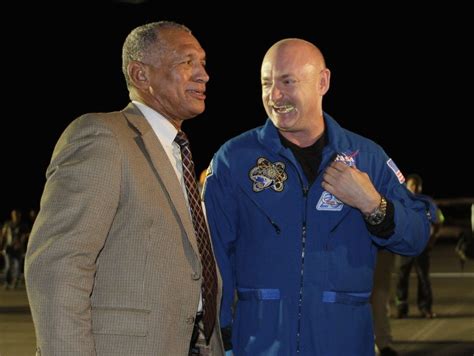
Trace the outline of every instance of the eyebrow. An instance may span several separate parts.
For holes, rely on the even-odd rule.
[[[278,78],[279,79],[283,79],[294,76],[293,74],[281,74],[283,75],[279,75]],[[269,76],[265,75],[267,76],[262,76],[262,78],[267,78],[271,77]]]

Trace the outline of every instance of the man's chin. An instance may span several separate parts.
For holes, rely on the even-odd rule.
[[[285,131],[291,131],[291,129],[294,125],[295,124],[295,120],[288,118],[283,118],[280,116],[281,117],[276,117],[272,118],[272,121],[276,127],[280,130]]]
[[[202,105],[195,105],[190,111],[192,116],[189,117],[194,117],[201,114],[205,111],[205,106],[203,102]]]

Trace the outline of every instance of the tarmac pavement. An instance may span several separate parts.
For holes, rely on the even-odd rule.
[[[409,299],[410,309],[408,319],[391,319],[392,330],[394,339],[394,346],[401,356],[474,356],[474,260],[467,261],[462,272],[454,248],[453,241],[439,241],[432,252],[431,265],[431,276],[434,300],[433,310],[438,316],[433,319],[421,319],[415,303],[416,293],[416,278],[412,274],[410,281]],[[29,356],[35,354],[35,340],[34,329],[29,309],[25,287],[23,283],[17,289],[11,290],[0,289],[0,356]],[[392,277],[392,284],[396,280]]]

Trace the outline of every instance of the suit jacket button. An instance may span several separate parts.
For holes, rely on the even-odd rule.
[[[191,316],[186,319],[186,323],[189,325],[194,324],[195,318],[194,316]]]
[[[200,278],[200,274],[198,272],[194,272],[192,275],[192,279],[195,280],[199,280]]]

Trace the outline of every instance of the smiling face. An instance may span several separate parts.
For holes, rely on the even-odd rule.
[[[182,121],[196,116],[205,110],[205,95],[206,87],[209,77],[205,69],[205,53],[197,40],[191,33],[178,29],[161,29],[159,45],[154,54],[149,56],[141,62],[137,77],[139,81],[143,79],[143,83],[139,84],[139,95],[144,103],[156,110],[171,121],[175,126],[179,127]]]
[[[261,69],[262,96],[263,104],[268,115],[274,124],[286,138],[300,146],[306,146],[312,144],[321,135],[324,128],[322,105],[322,97],[328,91],[330,72],[325,67],[324,60],[318,49],[313,45],[305,41],[296,39],[287,39],[279,42],[269,49],[264,58]]]

